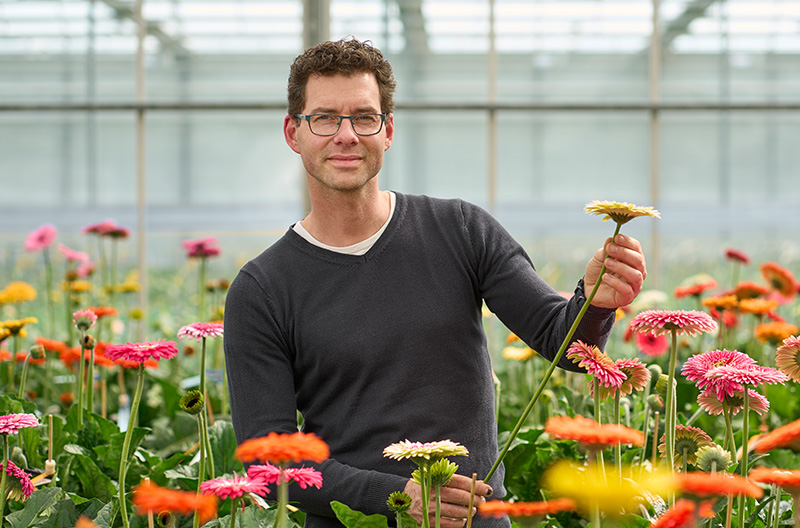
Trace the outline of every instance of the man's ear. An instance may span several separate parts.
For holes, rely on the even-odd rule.
[[[386,133],[385,146],[384,150],[388,150],[393,140],[394,131],[393,114],[389,112],[385,119],[385,125]]]
[[[299,152],[297,136],[298,128],[298,119],[290,115],[286,115],[284,119],[283,129],[286,142],[291,149],[297,153]]]

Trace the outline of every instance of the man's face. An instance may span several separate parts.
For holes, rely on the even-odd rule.
[[[308,176],[310,185],[317,185],[332,190],[351,192],[362,188],[375,177],[382,167],[384,151],[391,145],[393,134],[393,122],[389,114],[380,133],[370,136],[360,136],[355,133],[349,120],[343,120],[336,135],[324,137],[312,134],[307,121],[301,120],[298,126],[293,117],[287,116],[284,123],[284,132],[287,143],[296,152],[300,154]],[[349,115],[364,113],[381,113],[379,90],[376,78],[372,73],[365,72],[347,76],[342,75],[326,76],[316,75],[309,78],[306,87],[306,103],[302,114],[326,114]]]

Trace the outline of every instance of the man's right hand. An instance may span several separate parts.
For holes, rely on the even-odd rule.
[[[441,513],[440,522],[442,528],[461,528],[466,524],[472,479],[466,476],[455,474],[447,485],[440,490],[441,506]],[[421,487],[410,479],[403,490],[412,498],[411,508],[407,511],[418,523],[422,524],[422,498]],[[492,493],[491,487],[481,481],[477,481],[474,502],[475,508],[486,500]],[[435,497],[432,489],[429,501],[429,515],[430,525],[433,526],[435,521]]]

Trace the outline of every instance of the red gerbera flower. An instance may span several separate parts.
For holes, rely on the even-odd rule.
[[[748,255],[741,251],[730,247],[726,248],[725,255],[727,259],[736,262],[746,265],[750,264],[750,259]]]
[[[549,501],[531,502],[506,502],[499,500],[494,500],[483,503],[478,506],[478,513],[483,517],[492,517],[501,518],[507,515],[511,517],[531,517],[557,513],[563,511],[574,511],[576,508],[576,503],[572,499],[566,498],[558,498]]]
[[[67,349],[67,345],[62,341],[60,341],[43,337],[37,337],[35,341],[38,344],[42,345],[46,351],[59,353]]]
[[[675,475],[680,489],[684,493],[701,497],[733,495],[744,495],[758,499],[763,496],[763,490],[752,482],[740,476],[723,472],[712,473],[700,472],[686,472]]]
[[[92,224],[81,229],[81,233],[102,235],[108,231],[114,229],[116,226],[114,222],[109,220],[103,222]]]
[[[767,287],[752,281],[742,281],[737,284],[734,293],[739,300],[748,299],[759,298],[767,294],[769,290]]]
[[[759,466],[750,471],[748,477],[753,481],[772,484],[776,484],[794,496],[800,495],[800,470],[789,470],[773,468],[768,468]]]
[[[211,519],[216,515],[218,498],[214,495],[205,495],[190,491],[182,491],[163,488],[146,481],[134,488],[132,502],[136,507],[138,515],[144,515],[150,512],[157,514],[163,511],[168,511],[186,515],[197,512],[201,524]]]
[[[9,460],[8,465],[5,469],[7,476],[7,487],[6,491],[13,500],[26,501],[35,490],[29,475]],[[3,471],[3,463],[0,461],[0,471]]]
[[[176,356],[178,351],[175,342],[159,340],[155,342],[131,343],[107,346],[105,350],[105,356],[112,360],[124,359],[139,363],[143,363],[149,359],[170,359]]]
[[[217,244],[217,239],[214,237],[207,237],[196,239],[186,240],[181,243],[182,247],[187,251],[188,258],[215,256],[220,254],[220,250]]]
[[[646,331],[661,335],[674,330],[679,334],[688,334],[693,336],[702,333],[717,330],[717,325],[709,315],[704,312],[692,310],[688,311],[682,310],[646,310],[635,316],[631,323],[633,330],[639,332]]]
[[[670,344],[669,339],[666,335],[657,335],[651,332],[637,332],[635,335],[635,342],[639,351],[644,354],[651,357],[657,357],[666,353],[669,349]]]
[[[86,309],[93,312],[98,318],[102,318],[108,316],[118,316],[118,310],[112,307],[96,306],[91,306]]]

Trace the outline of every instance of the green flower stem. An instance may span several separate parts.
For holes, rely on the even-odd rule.
[[[419,465],[421,481],[421,501],[423,521],[422,522],[422,528],[430,528],[429,513],[430,492],[431,490],[430,482],[429,463],[427,461]]]
[[[105,249],[102,236],[97,235],[98,248],[98,252],[100,257],[100,278],[101,286],[100,291],[102,295],[106,290],[107,285],[109,284],[109,280],[107,279],[108,273],[108,269],[106,256]]]
[[[772,528],[777,528],[779,523],[780,509],[779,510],[781,495],[781,491],[777,484],[772,483],[771,488],[771,494],[774,500],[773,503],[773,507]]]
[[[49,248],[43,248],[43,256],[45,267],[46,299],[48,315],[48,321],[49,325],[48,329],[49,335],[55,338],[55,308],[52,301],[52,284],[53,280],[52,275],[52,270],[49,253]]]
[[[748,448],[749,426],[749,401],[748,388],[745,384],[744,389],[743,403],[742,450],[742,460],[740,470],[741,477],[746,477],[748,472]],[[746,515],[746,499],[743,493],[738,500],[738,527],[743,528]]]
[[[8,392],[13,391],[15,387],[15,370],[16,356],[18,349],[18,335],[14,335],[13,340],[13,344],[12,357],[8,364]]]
[[[278,487],[278,501],[275,524],[275,528],[286,528],[287,524],[287,520],[286,506],[288,502],[288,482],[285,481],[284,474],[285,464],[280,464],[280,469]]]
[[[201,413],[203,416],[200,441],[205,444],[206,450],[206,456],[209,460],[208,472],[211,478],[214,478],[214,468],[213,455],[210,446],[210,440],[208,430],[208,414],[211,403],[207,395],[206,386],[206,358],[207,354],[206,343],[206,339],[204,336],[202,339],[200,365],[200,381],[199,389],[205,400],[205,407]]]
[[[684,447],[683,449],[682,458],[682,472],[686,474],[688,462],[688,448]]]
[[[538,388],[513,429],[504,447],[485,478],[483,480],[487,483],[495,472],[506,455],[518,433],[522,425],[539,398],[556,367],[567,348],[578,326],[600,286],[602,278],[606,270],[606,266],[604,262],[593,288],[566,335],[558,351],[554,357],[549,367],[543,376]],[[618,223],[617,224],[612,240],[614,240],[622,225]]]
[[[621,443],[617,442],[615,446],[615,464],[616,466],[618,479],[621,481],[622,477],[622,458]],[[615,393],[614,406],[615,422],[617,426],[621,426],[620,407],[620,390],[618,387]]]
[[[222,386],[221,411],[222,416],[228,416],[230,413],[229,395],[228,382],[226,370],[226,362],[223,360],[221,363],[222,378],[223,388]]]
[[[800,504],[800,493],[797,492],[792,494],[793,505],[794,509],[794,526],[800,528],[800,507],[798,507]]]
[[[210,437],[208,431],[208,417],[204,409],[200,414],[202,423],[201,430],[201,436],[200,440],[205,448],[205,459],[207,460],[206,473],[209,479],[215,478],[214,459],[210,444]],[[208,405],[208,399],[205,397],[206,405]]]
[[[31,353],[28,353],[24,361],[23,366],[20,383],[20,387],[18,393],[18,398],[22,400],[24,396],[24,392],[29,365],[31,357]]]
[[[238,507],[242,497],[238,497],[233,500],[231,510],[231,519],[230,528],[236,528],[236,519]]]
[[[670,470],[670,475],[674,474],[674,453],[675,431],[675,406],[674,401],[676,397],[674,383],[674,375],[677,359],[677,329],[671,329],[671,346],[668,373],[667,391],[666,395],[665,438],[665,454]]]
[[[132,433],[137,421],[138,409],[143,391],[145,374],[144,368],[144,364],[140,363],[138,370],[138,379],[130,412],[128,425],[123,442],[122,450],[120,454],[120,463],[118,483],[119,489],[119,504],[121,517],[124,528],[129,528],[130,524],[127,513],[126,497],[125,492],[125,479],[127,471],[127,465],[128,453],[130,448]]]
[[[111,260],[112,260],[110,268],[110,283],[108,288],[109,302],[109,306],[114,306],[115,287],[117,283],[117,274],[118,252],[118,243],[116,238],[112,238],[111,243]]]
[[[79,347],[80,347],[79,370],[79,374],[77,382],[77,402],[79,407],[78,410],[78,423],[83,425],[83,418],[84,402],[83,393],[84,387],[85,365],[84,349],[83,346],[85,335],[85,331],[81,329],[80,334]]]
[[[201,493],[200,485],[205,481],[205,467],[206,457],[204,436],[203,433],[204,429],[203,425],[204,421],[203,417],[204,413],[201,411],[197,416],[199,440],[199,449],[200,451],[197,486],[197,495],[199,496]],[[193,522],[193,528],[199,528],[199,513],[195,511]]]
[[[599,504],[595,503],[592,508],[591,517],[591,528],[601,528],[601,520],[600,513]]]
[[[602,423],[600,392],[600,387],[598,379],[596,377],[593,379],[594,387],[594,407],[595,421],[600,424]],[[597,460],[604,482],[606,482],[606,477],[604,459],[604,452],[602,448],[597,450]]]
[[[87,401],[86,408],[89,413],[94,413],[94,397],[93,399],[94,392],[93,388],[94,384],[94,369],[95,347],[90,348],[90,358],[88,364],[87,381],[86,379],[87,389]],[[99,343],[99,339],[95,342]]]
[[[207,257],[201,255],[200,259],[199,282],[198,318],[198,320],[202,322],[206,321],[205,312],[205,288],[206,266]]]
[[[726,424],[726,439],[725,443],[730,452],[732,456],[732,460],[737,461],[735,441],[732,427],[732,423],[730,413],[727,405],[724,401],[722,402],[723,412]]]
[[[9,457],[8,436],[7,434],[2,434],[3,442],[3,462],[2,475],[0,478],[0,527],[3,527],[5,505],[7,492],[7,470]]]
[[[435,528],[440,528],[441,508],[440,486],[435,487]]]

